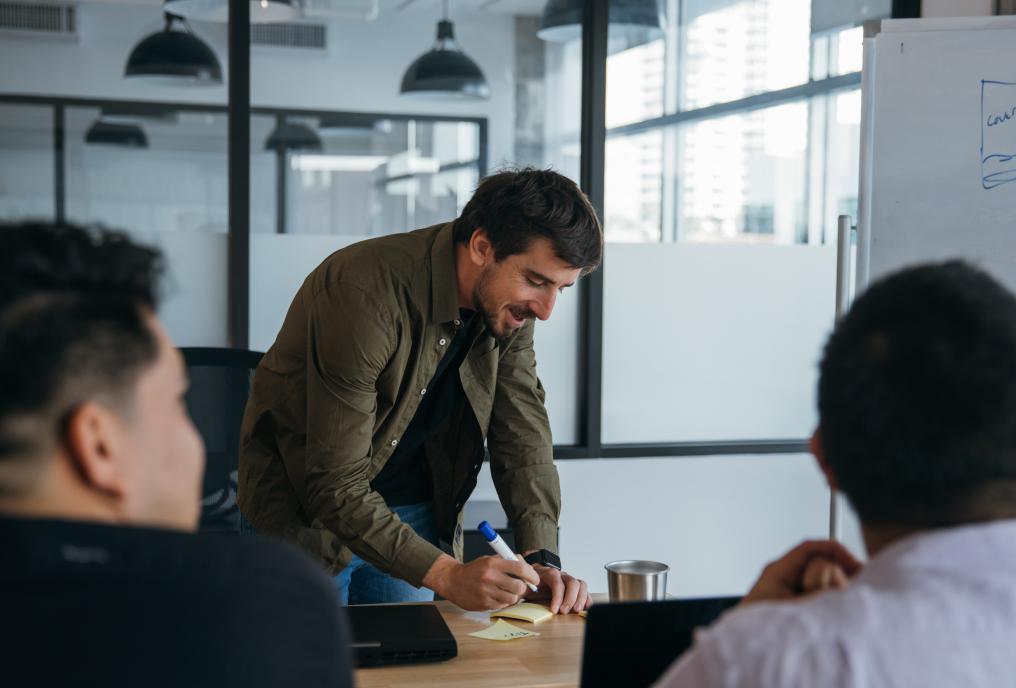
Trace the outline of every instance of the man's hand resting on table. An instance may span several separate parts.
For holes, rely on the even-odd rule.
[[[588,593],[587,583],[555,568],[538,565],[533,567],[540,577],[538,592],[534,592],[527,587],[522,597],[527,600],[542,599],[551,599],[550,608],[553,613],[567,614],[571,612],[577,613],[585,610],[592,604],[592,600]],[[528,552],[523,555],[516,555],[521,559],[533,552]]]
[[[467,611],[481,611],[501,609],[518,603],[526,599],[550,599],[553,613],[585,610],[591,603],[585,583],[555,569],[541,566],[533,567],[523,561],[510,561],[499,557],[485,556],[464,564],[444,553],[431,567],[422,581],[423,585]],[[533,592],[522,580],[538,585],[538,592]]]
[[[741,605],[764,601],[782,601],[796,599],[829,589],[843,589],[848,583],[864,567],[844,546],[833,540],[816,541],[806,541],[766,567],[752,589],[741,601]]]

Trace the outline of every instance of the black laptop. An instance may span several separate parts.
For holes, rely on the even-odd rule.
[[[352,648],[358,667],[367,667],[441,661],[447,660],[457,656],[457,643],[435,604],[408,604],[403,605],[353,606],[345,607],[353,637]]]
[[[740,597],[725,597],[651,602],[596,604],[589,609],[585,637],[580,688],[648,688],[659,678],[680,654],[690,647],[694,628],[710,623],[739,601]]]

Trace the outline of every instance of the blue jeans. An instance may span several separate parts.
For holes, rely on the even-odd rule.
[[[335,584],[340,604],[346,605],[417,602],[433,601],[434,593],[426,588],[417,588],[406,582],[383,573],[354,554],[349,565],[334,577]],[[426,503],[389,508],[399,516],[402,522],[407,524],[420,536],[435,546],[440,546],[433,505],[430,501]],[[241,512],[240,517],[240,537],[259,536]]]

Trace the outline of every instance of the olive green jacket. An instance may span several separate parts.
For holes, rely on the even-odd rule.
[[[348,565],[353,553],[384,572],[418,586],[441,552],[400,521],[368,483],[381,471],[410,422],[448,344],[461,326],[451,223],[419,230],[362,241],[333,254],[309,275],[293,301],[276,340],[256,370],[242,426],[239,452],[238,505],[257,531],[292,541],[318,558],[334,575]],[[533,350],[534,322],[528,322],[507,341],[497,343],[478,317],[473,319],[472,344],[459,371],[466,398],[425,444],[439,534],[462,559],[462,510],[483,464],[486,439],[494,484],[514,531],[517,550],[556,549],[560,496],[558,473],[552,462],[552,437]]]

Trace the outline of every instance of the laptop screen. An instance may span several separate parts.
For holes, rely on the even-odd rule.
[[[694,628],[712,623],[726,610],[738,603],[740,597],[727,597],[651,602],[602,604],[592,606],[588,614],[583,656],[581,688],[649,688],[681,653],[690,647]]]

